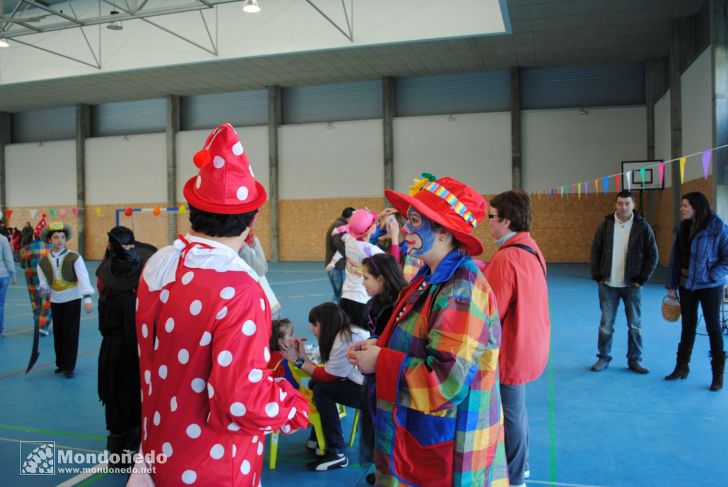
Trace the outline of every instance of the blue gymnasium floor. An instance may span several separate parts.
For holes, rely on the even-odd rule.
[[[645,377],[626,370],[626,327],[622,310],[615,326],[614,360],[606,372],[592,373],[587,368],[594,362],[599,314],[595,284],[588,280],[588,268],[584,265],[551,265],[549,281],[553,328],[551,360],[545,374],[527,388],[531,433],[530,485],[585,486],[728,486],[728,463],[722,443],[728,436],[728,390],[716,393],[707,390],[710,380],[707,337],[698,336],[689,379],[672,383],[661,379],[672,370],[680,325],[663,322],[658,309],[664,291],[656,279],[643,290],[644,363],[652,372]],[[20,441],[56,441],[56,448],[69,447],[77,453],[102,450],[105,446],[104,414],[96,396],[96,367],[99,342],[96,312],[83,317],[76,378],[68,380],[54,374],[52,336],[41,340],[41,357],[31,374],[23,375],[30,351],[32,320],[23,277],[19,274],[19,283],[11,287],[6,300],[5,319],[6,337],[0,340],[0,486],[92,485],[96,487],[124,485],[125,477],[115,474],[81,476],[57,473],[50,476],[20,476]],[[311,337],[306,317],[310,307],[329,298],[330,285],[318,263],[282,263],[270,265],[269,280],[284,306],[284,314],[293,320],[298,335]],[[358,448],[349,451],[350,467],[336,471],[317,473],[307,471],[306,464],[311,459],[303,448],[305,433],[299,432],[291,436],[281,436],[277,470],[263,472],[263,485],[290,486],[365,486],[364,473],[357,463]],[[345,436],[350,432],[352,413],[344,419]],[[88,265],[93,273],[98,262]]]

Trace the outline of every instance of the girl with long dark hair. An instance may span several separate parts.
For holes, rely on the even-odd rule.
[[[722,389],[726,354],[721,333],[719,315],[724,286],[728,283],[728,226],[712,211],[705,195],[699,192],[691,192],[682,196],[680,212],[682,220],[677,232],[671,255],[666,286],[670,297],[676,300],[679,294],[682,319],[682,332],[678,349],[675,369],[664,380],[686,379],[689,372],[689,363],[696,335],[698,304],[701,306],[710,342],[712,375],[710,390],[715,391]]]
[[[327,302],[310,309],[309,320],[312,332],[318,340],[321,359],[323,366],[319,366],[306,357],[303,342],[298,342],[296,350],[289,349],[287,358],[311,377],[309,387],[313,393],[313,401],[320,415],[326,446],[326,451],[323,457],[309,464],[309,470],[322,471],[346,467],[348,464],[337,404],[359,409],[361,405],[361,389],[364,378],[357,368],[348,362],[347,355],[348,346],[369,338],[369,332],[352,324],[345,312],[333,302]],[[316,452],[315,436],[313,432],[306,447]]]

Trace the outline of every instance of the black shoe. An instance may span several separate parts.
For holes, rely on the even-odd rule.
[[[54,373],[57,374],[63,373],[65,371],[61,368],[59,367],[55,369]]]
[[[73,378],[74,376],[74,371],[70,370],[71,371],[65,371],[64,374],[65,378]]]
[[[649,370],[644,367],[641,363],[640,361],[633,361],[628,364],[628,368],[631,370],[640,374],[648,374]]]
[[[603,370],[607,368],[609,365],[610,360],[605,359],[603,358],[599,358],[597,362],[593,365],[592,365],[590,370],[593,371],[598,372]]]
[[[348,458],[342,453],[331,453],[314,462],[308,463],[308,468],[313,471],[326,471],[339,468],[343,468],[348,466]]]
[[[374,473],[368,473],[366,477],[366,482],[370,485],[374,485],[376,481],[376,474]]]

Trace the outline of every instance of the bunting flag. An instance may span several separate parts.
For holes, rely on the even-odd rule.
[[[35,219],[35,214],[36,216],[37,210],[35,209],[29,209],[29,211],[31,219]]]
[[[553,200],[554,196],[554,188],[552,188],[554,187],[550,188],[550,196]]]
[[[608,194],[609,192],[609,176],[605,176],[604,179],[604,186],[603,190],[604,194]]]
[[[75,207],[73,209],[72,207],[72,212],[75,218],[76,216],[77,218],[79,211],[79,209]]]
[[[65,218],[67,216],[67,212],[66,208],[61,208],[58,212],[58,216],[61,218]]]
[[[585,196],[588,196],[588,181],[585,181],[583,182],[584,186],[584,192]]]
[[[594,179],[595,193],[597,196],[599,193],[598,182],[598,178],[596,179]]]
[[[711,162],[712,151],[708,150],[703,153],[702,158],[702,164],[704,176],[704,180],[708,178],[708,172],[710,168]]]
[[[0,220],[4,219],[3,218],[3,212],[4,211],[0,210]]]
[[[95,211],[97,216],[101,216],[102,210],[101,208],[97,207],[96,206]]]
[[[179,206],[179,214],[182,215],[186,214],[187,210],[186,206],[183,204]]]
[[[684,174],[686,159],[686,157],[680,157],[679,160],[680,176],[680,180],[681,184],[683,183],[684,179]]]
[[[153,209],[153,215],[155,216],[159,216],[160,214],[160,208],[159,206],[155,206]]]
[[[560,189],[560,195],[563,199],[564,190],[564,186],[561,186]]]
[[[616,186],[615,190],[616,192],[620,192],[621,190],[621,174],[617,174],[616,176],[615,174],[615,182]]]
[[[581,196],[581,183],[577,183],[576,185],[577,187],[578,197],[580,200]]]
[[[643,167],[644,168],[640,168],[640,174],[641,182],[641,186],[644,187],[645,183],[645,168]]]
[[[662,162],[659,163],[658,170],[660,185],[661,189],[663,187],[664,179],[664,162],[660,161]]]
[[[13,213],[13,210],[9,209],[6,208],[5,212],[5,216],[8,221],[10,220]]]
[[[625,178],[626,188],[628,191],[631,190],[631,171],[628,171],[624,173]]]
[[[52,208],[50,208],[49,211],[51,218],[55,218],[56,216],[56,209]]]

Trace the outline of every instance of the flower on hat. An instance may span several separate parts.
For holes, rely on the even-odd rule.
[[[409,190],[409,195],[413,196],[419,192],[427,183],[436,179],[436,177],[429,173],[422,173],[422,179],[414,178],[413,181],[413,185],[408,186]]]
[[[245,213],[260,208],[266,200],[267,196],[265,189],[255,178],[246,153],[232,125],[227,122],[215,128],[207,138],[203,148],[194,155],[193,160],[199,171],[197,175],[188,180],[183,189],[183,194],[191,206],[208,212],[222,214],[236,214]]]

